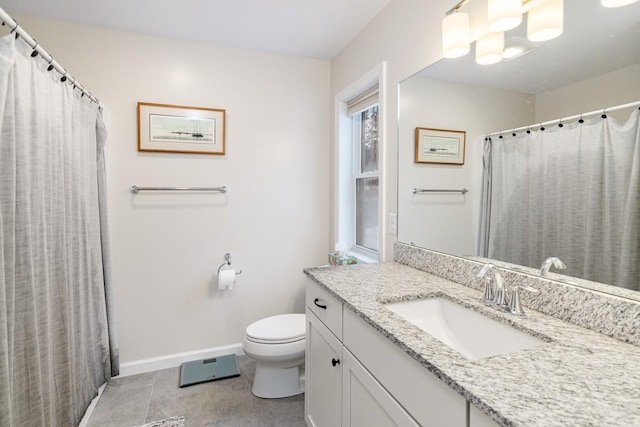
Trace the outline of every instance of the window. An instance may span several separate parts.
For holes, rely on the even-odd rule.
[[[376,104],[352,116],[354,163],[354,168],[352,181],[355,189],[355,247],[371,251],[378,253],[379,248],[379,222],[378,217],[379,195],[378,146],[378,114],[379,108]]]
[[[385,115],[383,94],[386,64],[382,62],[335,95],[336,156],[335,168],[335,213],[333,226],[336,247],[345,247],[350,254],[356,256],[360,262],[376,262],[386,257],[383,217],[384,177],[384,136]]]

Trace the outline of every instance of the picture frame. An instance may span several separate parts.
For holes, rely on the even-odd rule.
[[[219,155],[225,155],[226,110],[222,109],[164,104],[138,102],[137,108],[138,128],[138,151],[145,152],[162,152]]]
[[[415,156],[414,161],[418,164],[440,164],[463,165],[465,160],[465,147],[466,131],[416,127],[415,132]]]

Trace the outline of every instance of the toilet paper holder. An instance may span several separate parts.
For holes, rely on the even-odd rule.
[[[232,254],[230,253],[226,253],[224,256],[225,262],[220,265],[217,271],[218,273],[219,274],[222,268],[226,265],[231,265],[231,260]],[[235,273],[237,275],[238,275],[242,274],[242,270],[240,270]]]

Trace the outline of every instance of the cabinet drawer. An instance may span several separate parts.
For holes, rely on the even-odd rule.
[[[371,373],[409,413],[421,425],[433,427],[466,427],[467,401],[416,361],[400,349],[354,313],[347,309],[344,313],[344,345]]]
[[[328,328],[338,339],[342,340],[342,304],[326,290],[309,278],[307,276],[306,293],[306,305]]]

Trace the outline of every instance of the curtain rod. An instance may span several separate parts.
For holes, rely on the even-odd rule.
[[[605,118],[607,113],[624,109],[640,106],[640,101],[639,101],[629,103],[594,111],[553,120],[527,126],[520,127],[487,134],[485,138],[507,133],[515,133],[519,131],[526,130],[537,127],[541,127],[556,123],[562,124],[563,122],[578,119],[582,119],[589,116],[600,114]]]
[[[48,53],[24,30],[18,24],[14,19],[1,8],[0,9],[0,20],[2,21],[2,25],[7,25],[12,28],[10,33],[16,33],[16,39],[19,35],[33,50],[31,57],[35,58],[39,54],[49,65],[47,71],[55,70],[62,75],[61,82],[69,81],[69,84],[81,91],[82,96],[87,96],[91,101],[96,103],[101,108],[103,107],[99,100],[93,95],[58,63],[54,60],[52,56]]]

